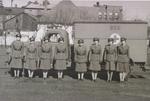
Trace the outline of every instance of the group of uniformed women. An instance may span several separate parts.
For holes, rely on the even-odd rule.
[[[126,77],[128,72],[129,72],[129,47],[126,43],[126,38],[121,38],[121,44],[118,46],[114,45],[114,41],[112,38],[108,38],[108,45],[106,45],[104,51],[102,55],[102,53],[101,44],[100,46],[99,38],[93,38],[93,43],[90,47],[89,52],[86,50],[86,46],[84,44],[84,40],[80,39],[79,41],[78,39],[78,45],[79,46],[75,47],[75,58],[76,68],[76,72],[78,72],[78,78],[79,80],[83,80],[84,78],[84,73],[88,70],[92,71],[91,72],[93,82],[94,81],[96,81],[98,73],[101,69],[101,63],[104,62],[105,64],[105,69],[107,72],[107,81],[110,82],[112,81],[113,72],[119,72],[120,80],[120,82],[122,82],[124,81]],[[87,63],[88,61],[90,65],[88,66],[87,67]],[[103,59],[102,57],[103,55]]]
[[[52,46],[50,42],[48,37],[44,37],[43,43],[42,41],[41,44],[37,44],[37,42],[35,42],[35,38],[33,37],[29,38],[29,44],[28,42],[25,46],[23,42],[21,42],[21,35],[19,34],[16,35],[16,40],[11,44],[10,51],[11,49],[8,62],[9,63],[11,68],[13,71],[14,77],[16,78],[20,77],[20,76],[24,71],[22,70],[26,69],[28,73],[28,77],[31,78],[33,78],[34,75],[36,70],[39,69],[42,71],[43,78],[46,79],[48,75],[48,71],[53,67],[53,61],[54,61],[52,57],[53,53],[52,52]],[[64,38],[60,37],[58,41],[58,45],[56,45],[55,49],[55,53],[54,57],[55,61],[54,68],[57,72],[58,73],[58,77],[60,80],[63,76],[63,72],[66,68],[67,50],[64,44]]]
[[[64,38],[60,37],[58,40],[58,44],[55,47],[55,51],[53,54],[52,49],[52,45],[48,37],[44,37],[44,41],[39,44],[35,43],[35,38],[33,37],[30,38],[30,42],[26,45],[20,40],[22,35],[18,34],[16,36],[16,41],[13,42],[11,46],[11,51],[10,55],[9,60],[10,65],[13,70],[14,76],[15,78],[20,77],[20,74],[22,74],[23,70],[22,66],[24,65],[24,69],[27,69],[29,78],[33,78],[36,69],[40,69],[42,72],[43,77],[45,80],[48,76],[48,72],[51,68],[55,67],[54,68],[57,72],[58,79],[62,79],[63,77],[63,73],[67,68],[67,64],[66,66],[68,56],[67,49],[64,44]],[[99,38],[93,38],[93,44],[89,47],[89,52],[84,44],[84,40],[82,39],[78,40],[78,43],[74,50],[75,72],[76,70],[78,77],[79,81],[84,79],[84,74],[89,70],[91,71],[92,81],[96,81],[98,73],[101,69],[101,63],[105,61],[105,69],[107,72],[107,81],[112,81],[113,72],[115,71],[119,72],[120,79],[121,83],[125,78],[126,77],[129,70],[129,47],[126,43],[126,38],[121,38],[121,44],[118,46],[113,45],[114,41],[112,38],[108,38],[108,45],[106,45],[103,53],[102,55],[102,51]],[[91,65],[87,66],[87,64],[88,63]],[[52,58],[53,56],[54,54],[54,58]]]

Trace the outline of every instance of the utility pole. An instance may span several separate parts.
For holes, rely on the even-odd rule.
[[[105,5],[105,10],[106,14],[105,17],[106,15],[106,20],[108,20],[108,13],[107,15],[108,11],[108,7],[109,6]]]
[[[5,26],[5,22],[3,22],[3,34],[5,38],[5,49],[7,44],[6,38],[7,40],[7,35]]]
[[[50,5],[49,1],[47,0],[45,0],[43,1],[44,11],[47,11],[48,5]]]
[[[13,7],[13,1],[15,0],[11,0],[11,7]]]
[[[24,6],[22,6],[22,8],[26,8],[32,4],[38,5],[39,4],[38,1],[31,2],[33,1],[28,1],[28,3]]]

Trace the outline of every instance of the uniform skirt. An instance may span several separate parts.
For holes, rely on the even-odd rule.
[[[34,59],[27,59],[25,65],[26,70],[27,69],[36,70],[37,68],[37,63],[36,65],[37,61]]]
[[[10,65],[12,68],[16,68],[21,69],[22,67],[22,59],[20,58],[12,58]]]
[[[130,70],[129,63],[122,62],[118,62],[117,65],[117,71],[120,72],[127,72],[127,74]]]
[[[63,70],[67,69],[66,62],[66,60],[56,60],[55,67],[54,69],[57,70]]]
[[[49,70],[51,67],[51,63],[49,59],[41,59],[40,62],[40,69]]]
[[[116,69],[116,67],[115,62],[109,61],[107,61],[105,66],[105,70],[110,71],[115,71]]]
[[[76,63],[76,66],[75,71],[78,72],[86,72],[87,71],[87,67],[86,63]]]
[[[101,67],[99,61],[91,61],[90,63],[89,70],[94,71],[100,71],[101,69]]]

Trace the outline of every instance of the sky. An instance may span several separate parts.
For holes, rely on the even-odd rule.
[[[147,21],[150,22],[150,0],[71,0],[76,4],[74,5],[81,6],[91,6],[97,1],[101,2],[99,3],[103,5],[103,4],[114,5],[123,6],[123,9],[124,19],[129,20],[136,19],[134,18],[138,19],[142,19]],[[14,6],[16,3],[19,7],[20,6],[26,5],[29,0],[17,0],[13,0],[14,2],[13,1]],[[48,1],[52,4],[50,5],[55,5],[61,1],[62,0],[50,0]],[[12,5],[10,3],[11,0],[3,0],[3,1],[4,6],[8,6]],[[41,3],[44,0],[36,0]],[[36,1],[34,0],[30,0],[31,1]]]

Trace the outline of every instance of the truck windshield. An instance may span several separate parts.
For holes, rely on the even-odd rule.
[[[59,38],[60,38],[60,37],[59,33],[49,33],[50,42],[57,43]]]

